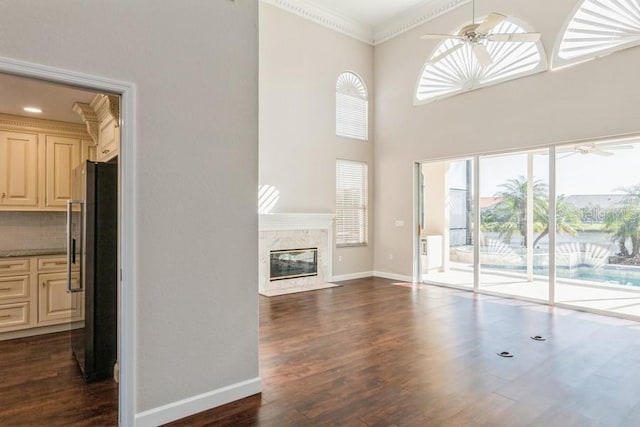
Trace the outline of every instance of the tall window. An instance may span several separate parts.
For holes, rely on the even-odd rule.
[[[363,245],[367,243],[367,209],[368,167],[366,163],[346,160],[337,160],[336,167],[336,240],[337,246],[350,246]]]
[[[336,135],[367,141],[368,139],[368,99],[366,87],[361,79],[355,74],[351,72],[344,72],[338,78],[336,84]]]

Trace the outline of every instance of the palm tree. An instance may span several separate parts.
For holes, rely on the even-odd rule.
[[[559,195],[556,200],[556,233],[559,234],[566,233],[572,236],[576,236],[582,224],[580,211],[574,206],[565,202],[565,195]],[[549,205],[548,200],[544,200],[545,205],[543,208],[544,213],[541,222],[543,226],[541,231],[533,243],[534,248],[538,242],[549,233]]]
[[[524,246],[527,246],[527,198],[528,184],[527,180],[523,175],[518,177],[510,179],[499,186],[503,189],[496,193],[494,197],[499,198],[500,202],[495,206],[494,211],[495,220],[494,229],[499,232],[501,237],[505,243],[509,243],[513,234],[518,233],[524,238]],[[539,227],[540,220],[544,215],[544,205],[548,188],[546,184],[539,180],[534,180],[533,185],[533,199],[534,229]]]
[[[618,242],[620,250],[619,256],[630,257],[636,257],[640,252],[640,183],[631,187],[617,188],[617,190],[626,192],[626,196],[621,203],[620,208],[613,212],[609,212],[606,218],[605,227],[608,230],[612,240]],[[632,251],[630,255],[626,245],[626,240],[630,240],[632,245]]]
[[[514,233],[519,233],[524,239],[524,246],[528,246],[526,240],[527,232],[527,180],[523,175],[510,180],[501,185],[502,189],[494,196],[502,199],[495,207],[482,213],[481,222],[483,230],[498,232],[505,243],[509,243]],[[548,188],[546,184],[536,179],[533,183],[533,230],[539,234],[533,242],[533,247],[543,238],[549,234],[549,211]],[[566,233],[576,236],[582,224],[581,217],[579,210],[565,201],[563,196],[558,196],[556,203],[556,234]]]

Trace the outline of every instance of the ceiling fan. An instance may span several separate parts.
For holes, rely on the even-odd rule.
[[[472,1],[472,23],[460,29],[457,34],[426,34],[420,37],[421,39],[436,40],[459,40],[462,42],[453,46],[431,59],[431,63],[435,63],[443,59],[466,45],[470,45],[475,56],[481,66],[486,66],[491,65],[494,61],[483,41],[486,40],[494,42],[537,42],[540,38],[540,33],[489,33],[493,29],[506,19],[506,16],[495,12],[489,14],[482,23],[475,23],[475,1]]]
[[[580,143],[582,144],[577,144],[566,149],[569,153],[560,158],[564,158],[577,154],[586,155],[593,154],[601,156],[608,157],[616,154],[612,151],[623,150],[631,150],[635,148],[631,145],[598,145],[594,143]]]

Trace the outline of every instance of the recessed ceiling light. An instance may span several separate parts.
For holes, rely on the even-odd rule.
[[[35,113],[42,113],[42,109],[35,107],[25,107],[22,109],[26,112]]]

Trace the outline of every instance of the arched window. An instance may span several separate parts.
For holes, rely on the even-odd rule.
[[[640,44],[640,0],[584,0],[576,9],[564,28],[561,39],[556,45],[552,61],[552,68],[558,68],[600,56]]]
[[[368,139],[368,101],[367,90],[361,78],[352,72],[343,72],[338,78],[336,84],[336,135],[367,141]]]
[[[455,39],[449,39],[440,43],[434,50],[425,64],[418,79],[415,95],[414,104],[422,104],[491,85],[544,71],[548,68],[543,46],[540,41],[519,43],[507,42],[483,41],[494,62],[487,66],[481,66],[478,62],[469,43],[464,43],[463,47],[434,63],[432,60],[447,50],[462,42]],[[523,33],[529,30],[516,23],[510,18],[495,26],[489,33]]]

